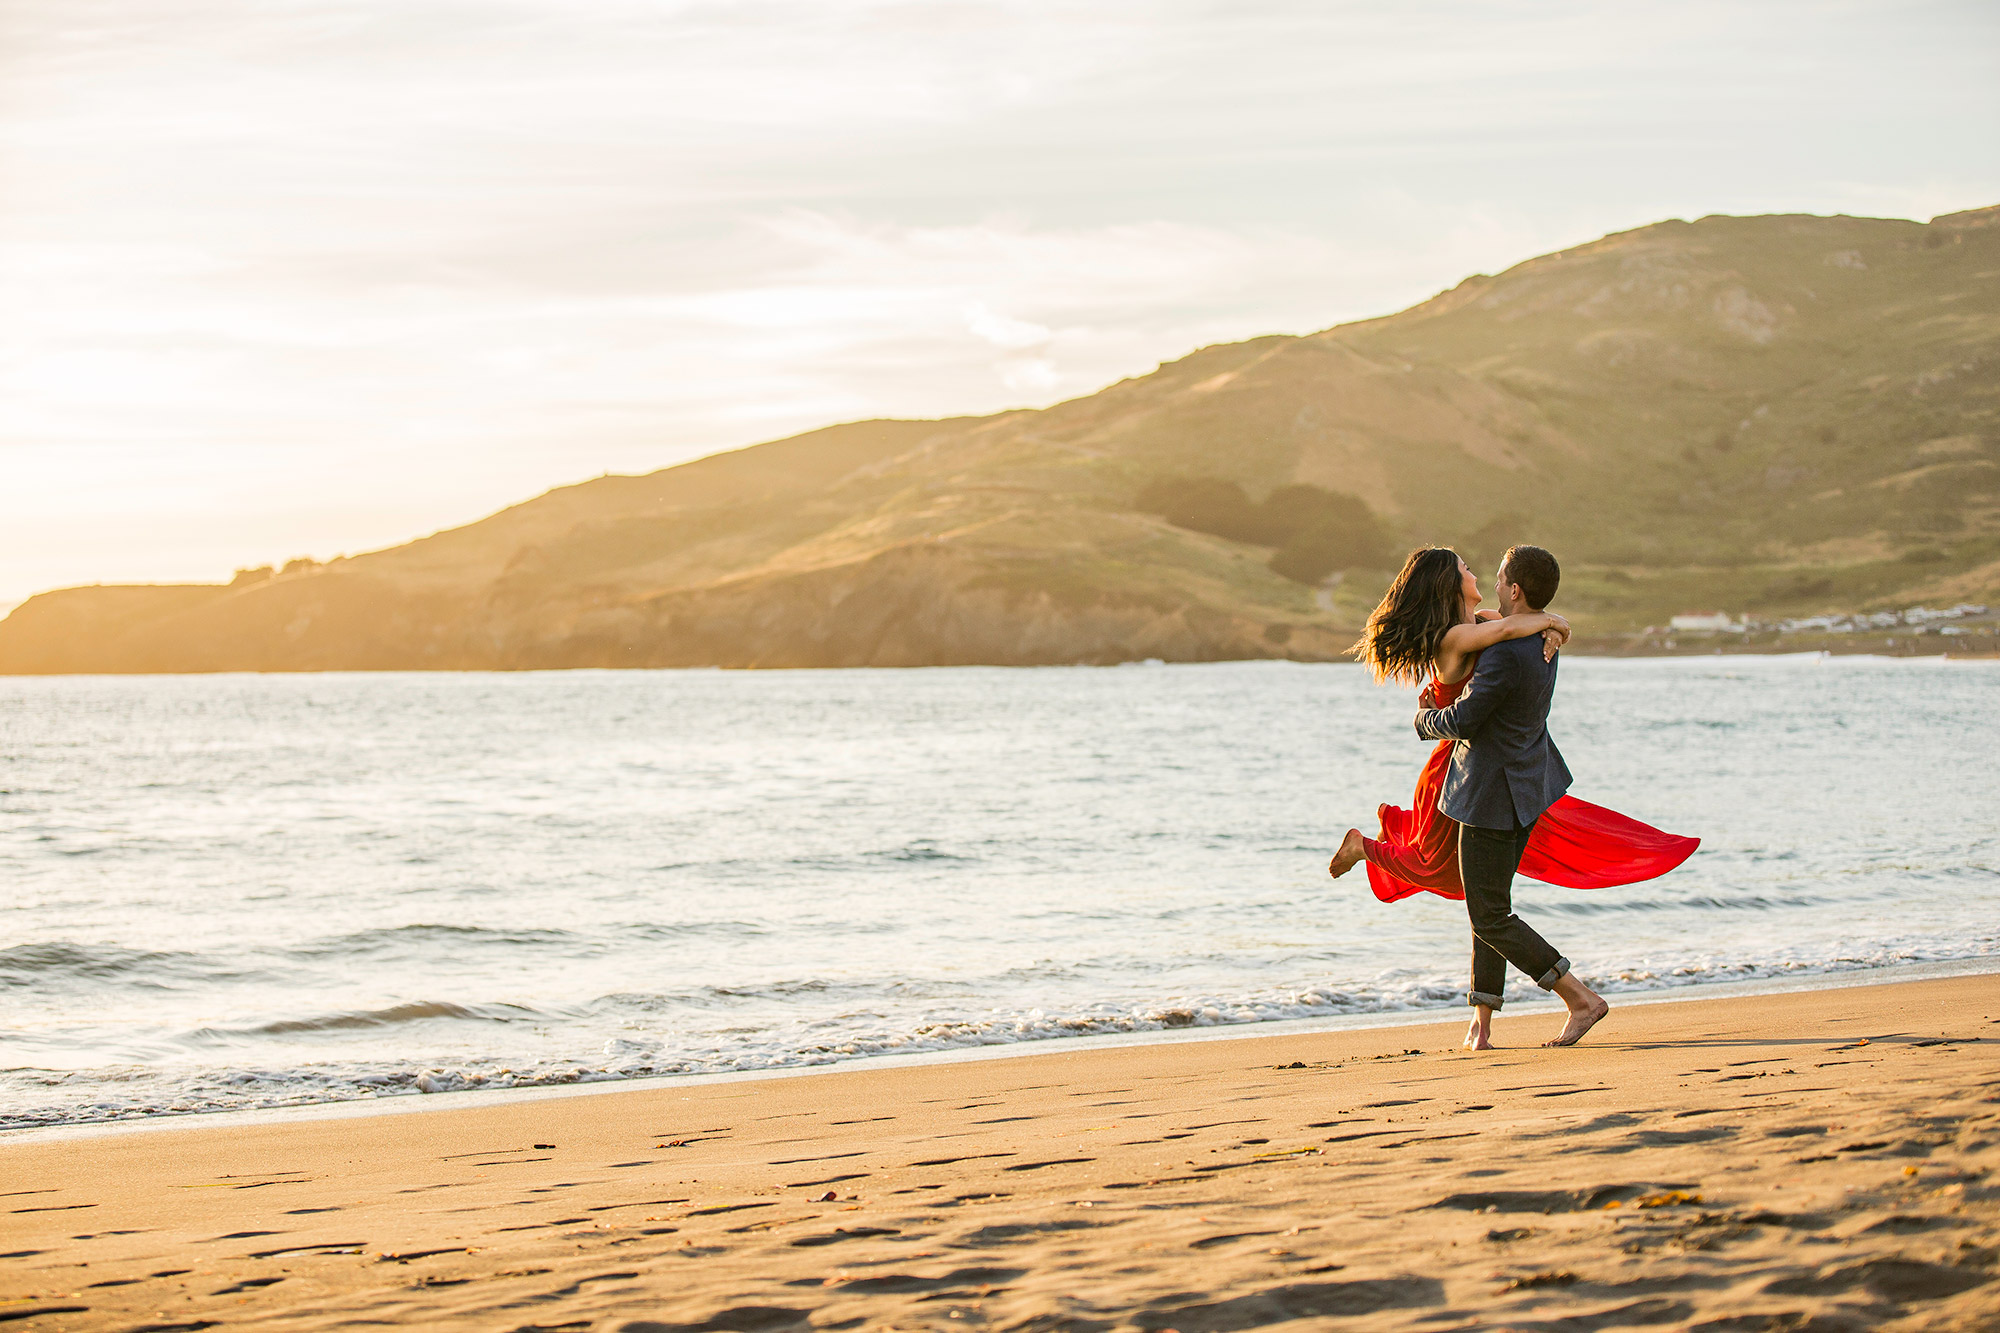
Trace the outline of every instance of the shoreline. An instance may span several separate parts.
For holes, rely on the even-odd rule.
[[[797,672],[833,672],[965,670],[1023,671],[1078,669],[1101,670],[1160,666],[1193,667],[1278,663],[1306,666],[1360,666],[1349,658],[1274,656],[1187,660],[1150,658],[1113,661],[1057,661],[1022,663],[976,662],[914,665],[760,666],[704,665],[664,666],[553,666],[445,668],[397,667],[308,668],[267,670],[219,668],[213,670],[28,672],[0,669],[0,680],[74,680],[191,679],[226,677],[437,676],[569,674],[690,673],[783,674]],[[1659,661],[1714,658],[1869,659],[1887,661],[1971,662],[2000,660],[2000,643],[1981,642],[1965,648],[1909,643],[1900,635],[1894,644],[1880,642],[1846,643],[1843,635],[1802,644],[1731,645],[1720,641],[1721,635],[1669,649],[1655,645],[1627,649],[1614,644],[1627,635],[1622,632],[1599,637],[1584,646],[1563,649],[1571,659]]]
[[[1431,1008],[1040,1038],[899,1054],[858,1055],[815,1064],[515,1087],[476,1088],[297,1104],[0,1129],[0,1149],[15,1143],[82,1139],[180,1129],[221,1129],[233,1126],[287,1124],[454,1111],[500,1105],[826,1076],[842,1073],[923,1068],[1115,1049],[1423,1028],[1462,1018],[1462,1005]],[[1897,985],[1917,981],[2000,974],[2000,954],[1958,959],[1623,992],[1605,991],[1617,1009]],[[1505,1010],[1508,1016],[1556,1014],[1561,1007],[1551,996],[1529,989]]]
[[[238,1326],[315,1330],[377,1324],[640,1333],[813,1333],[825,1329],[990,1329],[998,1333],[1223,1333],[1333,1316],[1374,1331],[1605,1328],[1916,1330],[1980,1327],[2000,1318],[2000,1002],[1985,974],[1621,1006],[1579,1047],[1544,1050],[1555,1015],[1500,1016],[1501,1049],[1475,1056],[1456,1048],[1461,1022],[1030,1051],[1025,1058],[836,1068],[822,1078],[770,1078],[452,1106],[422,1118],[370,1115],[0,1142],[7,1189],[0,1211],[0,1319],[67,1331]]]

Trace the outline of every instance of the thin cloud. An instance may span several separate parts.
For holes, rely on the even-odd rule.
[[[1480,271],[1662,217],[1721,211],[1945,211],[2000,199],[1985,128],[2000,117],[2000,15],[1981,4],[1447,3],[1425,6],[1121,0],[762,0],[286,0],[66,0],[0,9],[0,169],[10,204],[0,216],[0,527],[0,599],[90,579],[218,577],[234,563],[379,545],[470,518],[554,484],[607,470],[637,471],[841,418],[980,412],[1082,394],[1202,344],[1388,312]]]

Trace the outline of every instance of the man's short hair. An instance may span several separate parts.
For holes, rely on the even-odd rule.
[[[1559,586],[1560,570],[1555,557],[1546,549],[1532,545],[1511,546],[1503,558],[1502,566],[1506,581],[1518,586],[1528,606],[1537,611],[1544,610],[1552,600]]]

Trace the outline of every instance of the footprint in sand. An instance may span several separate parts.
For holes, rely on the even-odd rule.
[[[1673,1185],[1631,1183],[1603,1187],[1593,1190],[1517,1191],[1510,1190],[1458,1193],[1417,1209],[1450,1209],[1488,1213],[1554,1213],[1600,1211],[1608,1205],[1620,1204],[1633,1199],[1691,1194],[1698,1186],[1689,1184]]]
[[[1969,1225],[1964,1219],[1925,1215],[1893,1214],[1863,1228],[1862,1233],[1914,1234],[1939,1229],[1959,1228]]]
[[[249,1253],[246,1258],[261,1260],[298,1255],[303,1256],[308,1255],[358,1252],[366,1247],[367,1241],[355,1241],[318,1243],[307,1245],[292,1246]]]
[[[1021,1223],[999,1224],[982,1227],[948,1243],[957,1248],[984,1248],[1012,1244],[1034,1239],[1042,1235],[1094,1229],[1117,1225],[1119,1221],[1088,1221],[1077,1219],[1064,1219],[1042,1223]]]
[[[1993,1273],[1977,1269],[1952,1268],[1910,1259],[1891,1258],[1870,1260],[1808,1275],[1779,1279],[1764,1286],[1766,1293],[1823,1296],[1860,1287],[1893,1301],[1936,1299],[1954,1295],[1995,1280]]]
[[[788,1333],[792,1330],[803,1330],[809,1327],[810,1310],[776,1306],[744,1305],[722,1310],[706,1320],[696,1322],[672,1323],[646,1320],[623,1323],[620,1333],[737,1333],[741,1330],[754,1330],[758,1333]],[[574,1325],[555,1326],[562,1328],[589,1328],[590,1320]],[[822,1279],[808,1279],[808,1285],[820,1286]]]
[[[1085,1158],[1072,1158],[1070,1159],[1055,1159],[1015,1164],[1002,1169],[1008,1172],[1023,1172],[1070,1164],[1089,1164],[1097,1159]]]
[[[867,1155],[865,1150],[793,1159],[780,1159],[771,1161],[767,1164],[773,1166],[846,1159]]]
[[[1392,1309],[1426,1307],[1444,1303],[1444,1286],[1438,1279],[1421,1276],[1402,1276],[1393,1278],[1275,1286],[1226,1300],[1174,1306],[1156,1306],[1141,1312],[1136,1322],[1144,1329],[1237,1329],[1301,1319],[1359,1315]]]
[[[1243,1233],[1235,1233],[1212,1236],[1190,1242],[1188,1248],[1199,1250],[1204,1250],[1244,1240],[1282,1234],[1281,1229]]]
[[[210,1293],[214,1295],[225,1295],[260,1289],[274,1285],[287,1279],[275,1277],[250,1278]]]
[[[803,1248],[824,1246],[849,1240],[880,1236],[900,1235],[900,1230],[888,1228],[856,1227],[852,1228],[837,1228],[834,1232],[795,1238],[789,1242],[790,1246]]]
[[[750,1209],[756,1209],[776,1206],[775,1201],[765,1201],[739,1204],[714,1206],[690,1211],[686,1216],[691,1218],[725,1214]]]
[[[1017,1156],[1012,1152],[993,1152],[918,1161],[907,1165],[911,1168],[938,1167],[964,1161]]]
[[[981,1291],[1018,1278],[1028,1271],[1024,1269],[979,1267],[962,1269],[937,1277],[929,1278],[906,1274],[889,1274],[845,1280],[833,1284],[842,1292],[869,1294],[937,1293],[953,1290],[990,1295],[993,1291]]]
[[[1641,1130],[1629,1136],[1636,1145],[1648,1147],[1673,1146],[1710,1142],[1733,1137],[1740,1131],[1734,1126],[1717,1126],[1708,1128],[1680,1131],[1656,1130]]]
[[[1180,1127],[1176,1127],[1187,1132],[1201,1131],[1205,1129],[1238,1125],[1248,1125],[1265,1123],[1264,1118],[1259,1117],[1218,1122],[1212,1122]]]

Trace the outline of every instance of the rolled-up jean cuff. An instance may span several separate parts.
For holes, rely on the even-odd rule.
[[[1570,961],[1563,957],[1559,956],[1555,963],[1546,974],[1537,980],[1537,984],[1544,990],[1553,990],[1555,986],[1571,969]]]
[[[1504,1004],[1504,998],[1500,995],[1471,990],[1467,992],[1466,1003],[1471,1006],[1483,1005],[1496,1010],[1502,1009]]]

